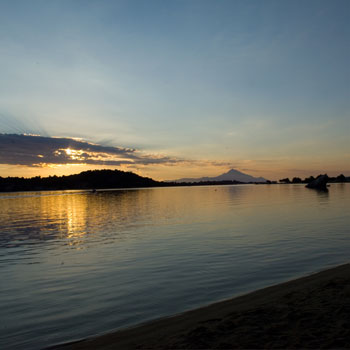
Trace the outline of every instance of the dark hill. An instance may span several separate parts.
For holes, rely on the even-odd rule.
[[[15,191],[50,190],[83,189],[95,189],[118,188],[147,187],[162,186],[162,183],[149,178],[143,177],[133,173],[116,170],[96,170],[92,171],[86,171],[79,174],[57,177],[59,176],[25,178],[11,177],[4,178],[0,177],[0,192]]]

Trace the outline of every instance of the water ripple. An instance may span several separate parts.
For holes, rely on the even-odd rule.
[[[64,191],[0,194],[0,267],[2,282],[0,289],[0,349],[32,349],[88,336],[179,312],[275,283],[347,261],[350,244],[349,236],[350,218],[348,211],[350,200],[350,185],[332,185],[329,194],[321,194],[298,185],[254,186],[230,186],[103,191],[93,194],[82,191]]]

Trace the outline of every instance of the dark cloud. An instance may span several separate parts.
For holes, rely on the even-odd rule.
[[[182,160],[168,157],[148,155],[134,149],[108,146],[99,145],[80,140],[69,138],[46,137],[34,135],[20,134],[0,134],[0,164],[5,164],[31,166],[42,166],[46,164],[89,164],[118,166],[124,164],[137,164],[141,165],[156,164],[171,164],[181,162]]]

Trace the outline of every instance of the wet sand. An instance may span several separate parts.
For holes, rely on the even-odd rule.
[[[305,277],[256,291],[243,296],[224,301],[168,318],[160,319],[140,325],[136,327],[57,347],[64,350],[73,349],[214,349],[299,348],[350,348],[350,263]]]

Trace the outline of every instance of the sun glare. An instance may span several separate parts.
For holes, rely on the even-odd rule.
[[[84,161],[86,158],[87,157],[83,156],[84,152],[83,150],[76,150],[68,148],[66,149],[62,149],[58,151],[63,151],[64,151],[69,158],[73,160],[82,161]],[[60,154],[59,152],[57,153]]]

